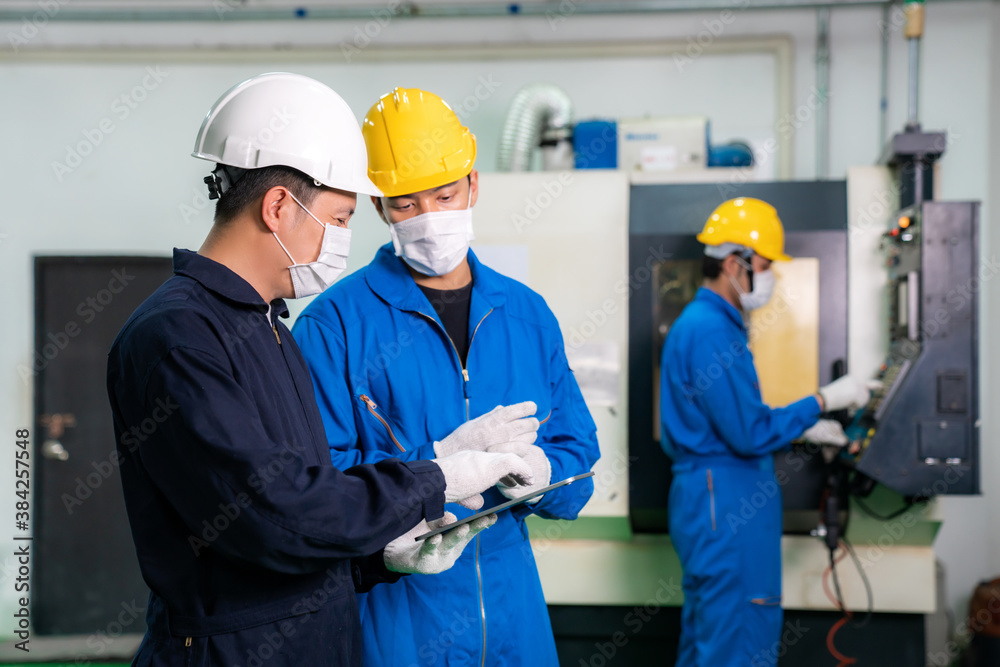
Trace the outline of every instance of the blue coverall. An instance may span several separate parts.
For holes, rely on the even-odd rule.
[[[773,453],[789,447],[789,443],[817,421],[821,409],[815,397],[808,397],[782,408],[772,408],[763,403],[741,312],[717,294],[703,286],[671,327],[662,352],[661,391],[662,445],[673,461],[673,481],[669,496],[670,534],[683,568],[684,607],[682,613],[682,631],[677,664],[684,667],[754,667],[776,664],[782,622],[781,595],[781,555],[782,509],[781,490],[775,480]]]
[[[599,455],[594,424],[568,364],[558,323],[539,294],[481,264],[470,249],[468,256],[473,278],[468,331],[470,342],[465,370],[437,314],[389,243],[381,248],[368,266],[343,279],[312,302],[292,327],[311,371],[335,466],[342,468],[397,457],[407,461],[434,458],[433,445],[463,423],[502,405],[534,400],[541,425],[537,442],[551,462],[552,482],[590,470]],[[449,571],[436,575],[413,575],[390,585],[377,587],[360,599],[366,665],[392,667],[416,665],[522,665],[540,667],[558,664],[551,627],[524,521],[532,511],[546,518],[574,519],[594,490],[590,479],[545,495],[540,502],[500,513],[496,524],[478,536]],[[484,493],[486,508],[507,500],[495,488]],[[461,518],[471,513],[456,504],[447,508]],[[399,442],[384,444],[387,431]]]
[[[147,612],[147,630],[133,666],[231,665],[360,666],[361,642],[356,592],[400,577],[384,567],[382,547],[424,519],[440,518],[444,510],[444,478],[439,468],[430,462],[389,460],[341,471],[333,467],[308,371],[291,334],[277,318],[288,316],[283,300],[271,301],[274,326],[267,321],[267,305],[251,285],[225,266],[189,251],[174,250],[174,274],[127,321],[109,353],[107,381],[117,443],[115,462],[119,465],[128,516],[143,578],[151,590]]]

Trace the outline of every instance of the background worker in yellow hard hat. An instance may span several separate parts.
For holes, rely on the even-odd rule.
[[[300,316],[293,330],[310,367],[330,442],[358,442],[356,447],[333,451],[334,465],[342,468],[395,456],[407,460],[434,458],[452,450],[451,443],[435,442],[467,421],[491,412],[495,406],[532,402],[541,425],[537,433],[497,446],[468,444],[464,447],[516,453],[532,466],[534,488],[589,471],[599,456],[594,424],[567,362],[560,326],[542,298],[527,287],[482,265],[468,246],[473,237],[472,212],[478,193],[475,138],[440,98],[423,90],[398,88],[373,105],[363,123],[371,179],[386,196],[372,199],[392,238],[367,267],[346,278],[319,297]],[[557,656],[545,602],[523,520],[531,512],[547,518],[573,519],[592,494],[594,485],[587,479],[544,495],[538,502],[500,513],[496,525],[478,536],[446,576],[413,576],[374,589],[360,600],[366,665],[557,665]],[[510,490],[501,484],[485,494],[487,507],[527,493],[526,489]],[[404,436],[407,442],[431,444],[413,449],[381,446],[387,431]],[[470,510],[452,507],[459,517]]]
[[[775,479],[772,455],[799,437],[818,444],[843,445],[848,442],[839,422],[818,419],[822,413],[866,404],[870,394],[865,385],[849,375],[786,407],[772,408],[762,402],[752,355],[747,346],[746,313],[767,303],[776,285],[771,263],[785,260],[783,227],[775,209],[765,202],[747,197],[724,202],[711,214],[698,240],[705,245],[702,271],[705,282],[669,330],[662,354],[661,405],[663,447],[673,461],[673,479],[669,499],[670,533],[684,571],[684,603],[678,664],[687,667],[720,667],[776,664],[782,623],[780,545],[782,522],[781,490]],[[741,502],[754,498],[753,513],[747,513]]]

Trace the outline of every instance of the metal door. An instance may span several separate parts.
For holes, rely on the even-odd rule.
[[[97,643],[122,634],[144,633],[148,590],[140,574],[124,506],[111,416],[106,389],[107,352],[127,317],[172,273],[169,257],[37,257],[35,263],[35,344],[30,365],[20,370],[26,384],[34,380],[36,425],[34,441],[34,560],[32,600],[34,630],[39,635],[90,634]]]

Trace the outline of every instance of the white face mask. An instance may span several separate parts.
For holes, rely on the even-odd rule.
[[[772,297],[776,281],[775,276],[772,270],[768,269],[764,271],[754,273],[753,286],[753,290],[749,293],[744,293],[740,295],[741,305],[745,311],[750,311],[758,309],[762,307],[768,303]]]
[[[455,269],[466,257],[470,243],[474,238],[471,207],[459,210],[428,212],[397,223],[390,223],[389,229],[396,255],[400,257],[413,269],[425,275],[434,276],[444,275]]]
[[[297,264],[275,233],[274,236],[293,264],[288,267],[291,276],[294,292],[294,298],[302,298],[320,293],[332,285],[341,274],[346,270],[351,238],[351,230],[322,222],[293,195],[289,192],[293,200],[314,220],[324,228],[320,252],[316,261],[304,264]]]
[[[748,293],[744,291],[737,281],[730,277],[731,282],[739,294],[742,309],[747,312],[761,308],[768,303],[772,296],[775,286],[776,279],[772,270],[768,269],[763,271],[753,272],[753,281],[752,291]],[[748,272],[752,271],[751,265],[741,258],[737,258],[740,263]]]

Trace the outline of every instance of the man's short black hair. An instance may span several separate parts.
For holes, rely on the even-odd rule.
[[[724,259],[715,258],[707,255],[703,255],[702,260],[702,276],[707,279],[714,279],[721,275],[722,270],[722,266]]]
[[[217,225],[225,225],[234,219],[248,207],[257,203],[265,195],[268,190],[276,186],[285,186],[303,205],[308,206],[321,189],[315,185],[312,178],[293,168],[282,166],[270,166],[245,171],[227,191],[221,196],[216,204],[214,220]]]

